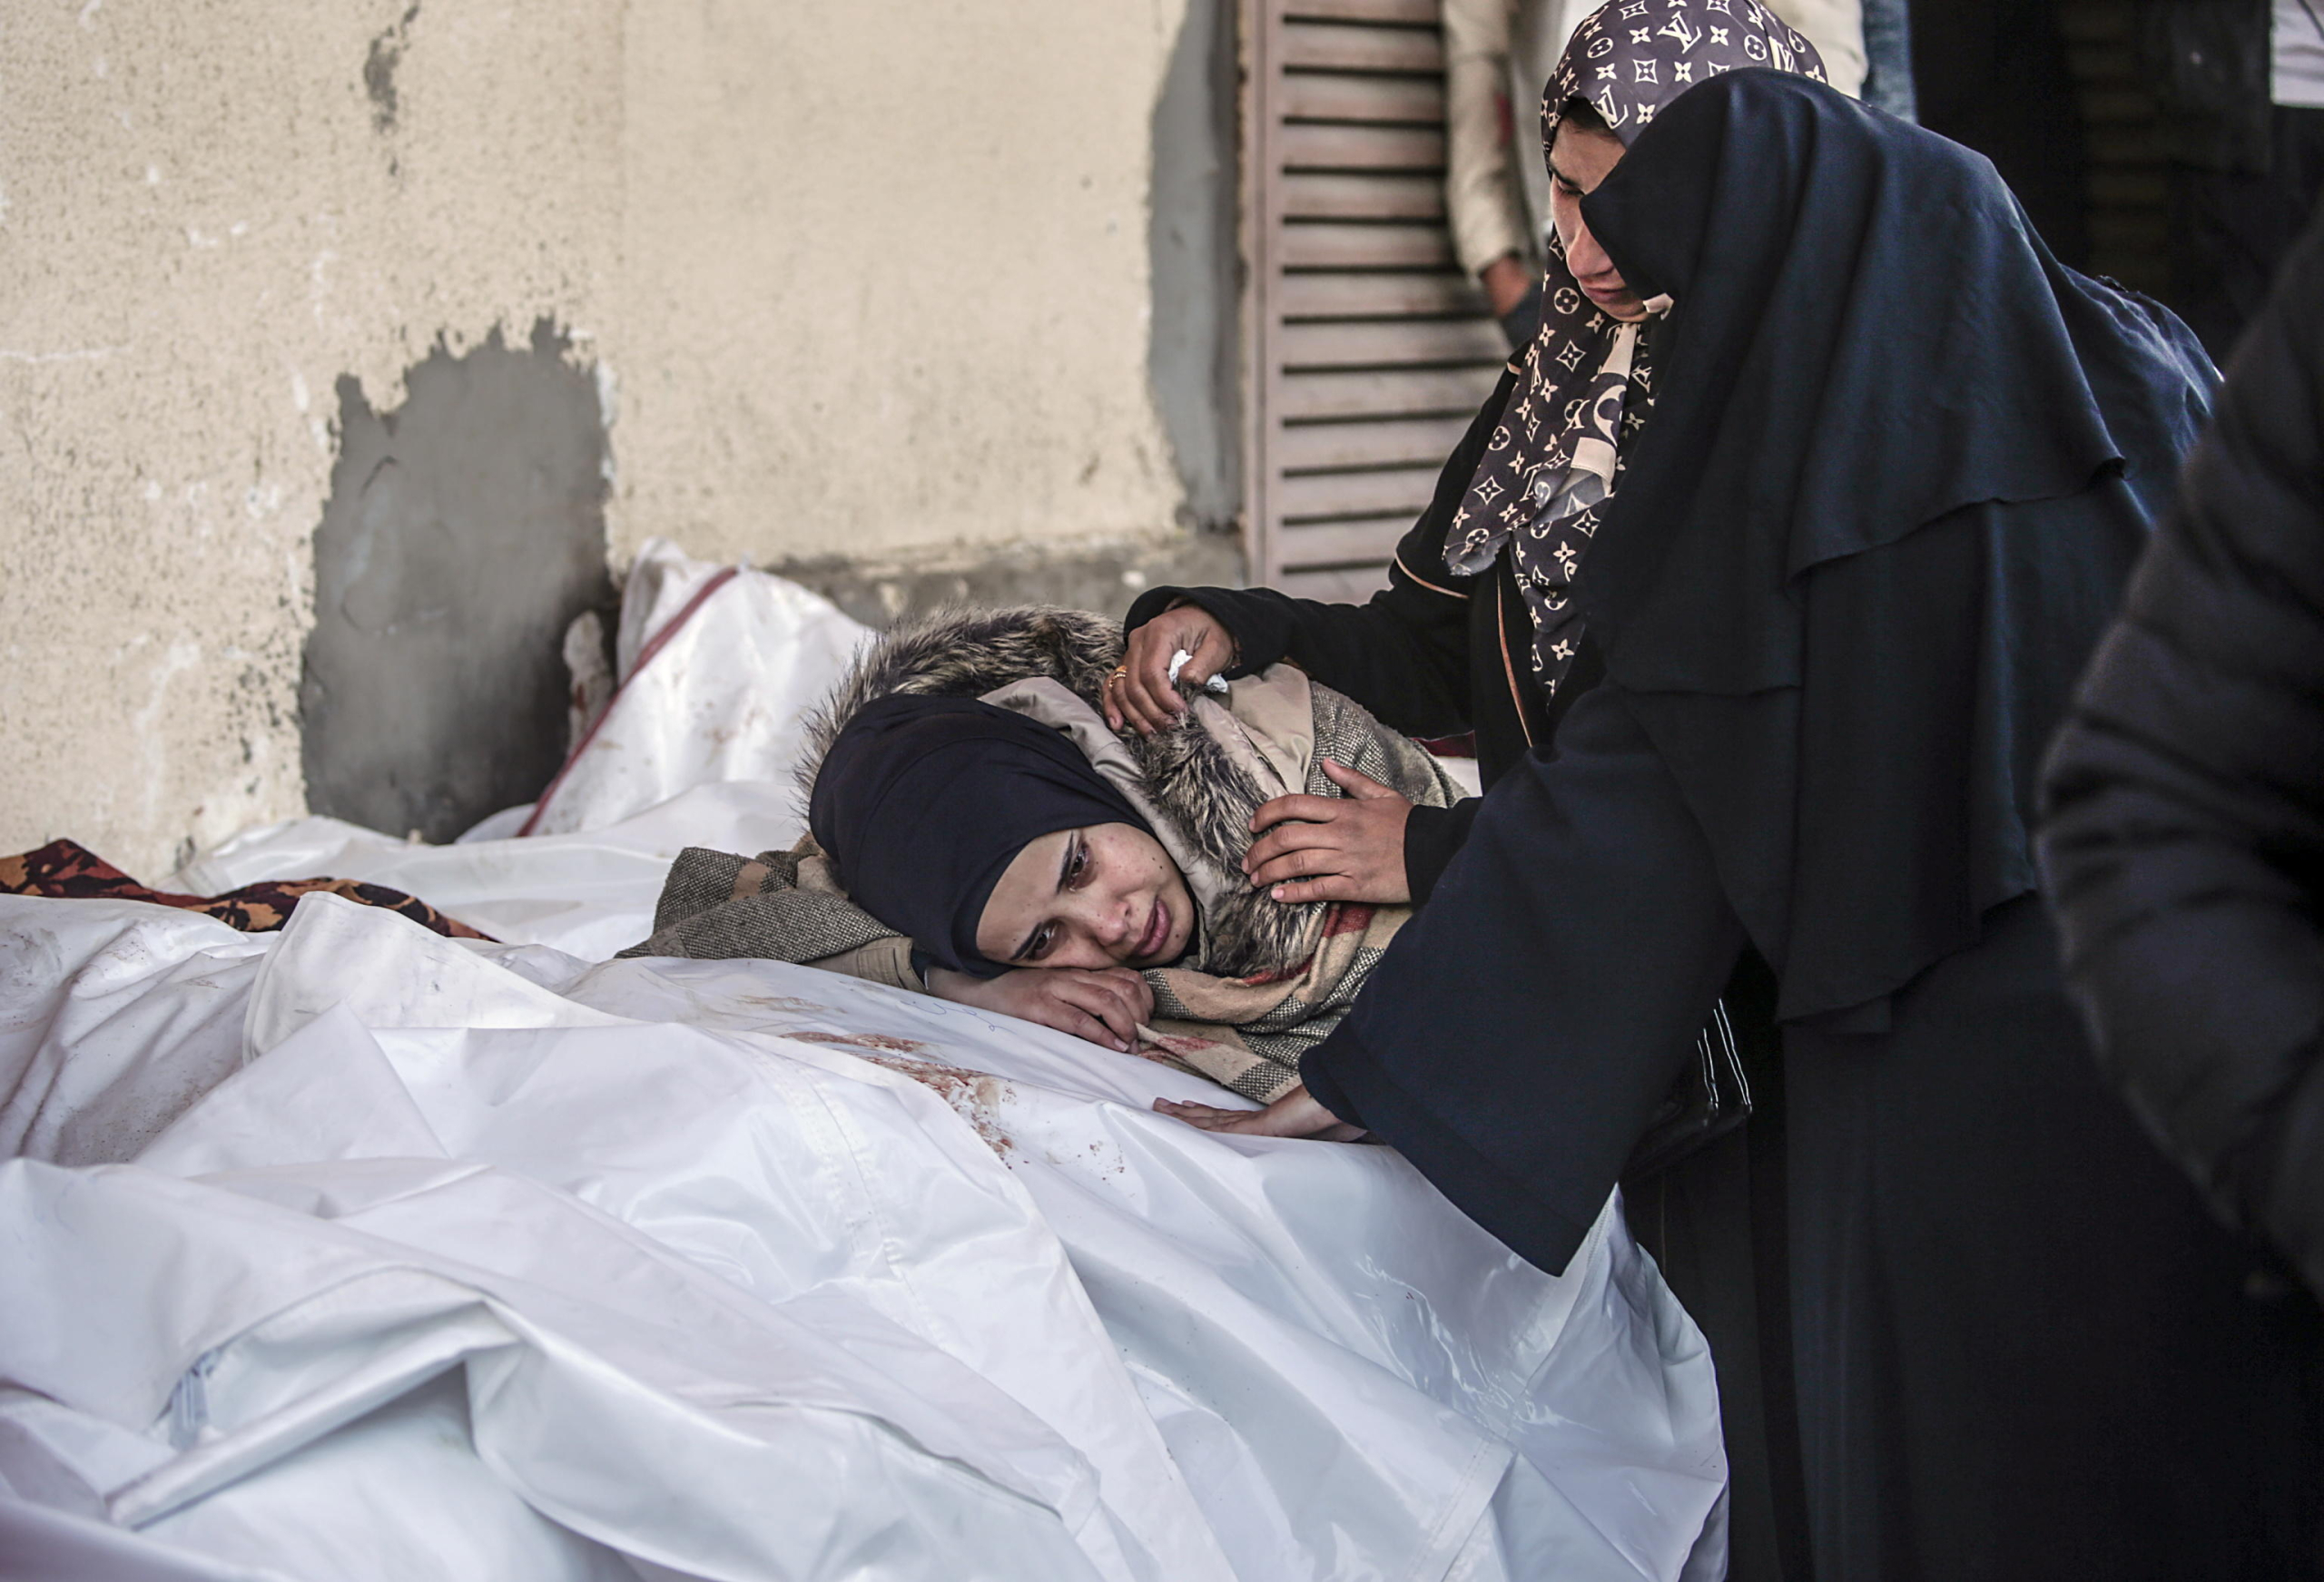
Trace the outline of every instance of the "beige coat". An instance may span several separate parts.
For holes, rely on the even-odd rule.
[[[1547,176],[1537,151],[1540,94],[1573,30],[1596,9],[1600,0],[1443,0],[1447,89],[1447,206],[1456,251],[1464,270],[1475,277],[1495,260],[1513,251],[1534,271],[1541,264],[1540,237],[1547,221]],[[1861,0],[1772,0],[1768,7],[1816,45],[1832,85],[1853,96],[1859,93],[1867,69],[1862,34]]]

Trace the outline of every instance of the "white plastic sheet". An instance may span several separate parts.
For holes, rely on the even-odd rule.
[[[1475,1228],[1388,1149],[1212,1136],[1153,1114],[1155,1096],[1221,1098],[1203,1081],[1006,1018],[779,963],[605,960],[645,932],[666,862],[681,846],[782,847],[800,832],[789,774],[799,716],[858,635],[754,573],[708,599],[605,719],[602,758],[552,801],[560,834],[507,839],[520,811],[455,847],[426,848],[319,818],[250,831],[202,856],[171,887],[202,891],[326,872],[406,889],[507,942],[463,945],[330,896],[308,897],[279,937],[139,903],[0,899],[0,1575],[135,1578],[1093,1577],[1115,1581],[1716,1577],[1723,1467],[1711,1371],[1699,1336],[1610,1211],[1565,1276],[1541,1275]],[[624,618],[623,660],[714,571],[656,546]],[[756,666],[772,678],[754,724],[724,737]]]
[[[246,830],[199,856],[162,888],[208,896],[261,881],[321,876],[368,880],[411,893],[503,942],[543,944],[593,959],[605,958],[650,934],[655,904],[672,860],[689,844],[749,852],[790,847],[805,828],[787,783],[731,781],[693,786],[655,807],[599,829],[558,835],[476,840],[442,847],[408,842],[335,819],[310,817]]]
[[[786,780],[800,756],[802,715],[836,683],[871,632],[813,593],[772,575],[692,560],[664,539],[644,545],[627,577],[616,639],[615,673],[619,689],[593,736],[542,800],[533,832],[553,834],[603,828],[657,805],[692,786],[724,781]]]
[[[1699,1337],[1610,1215],[1562,1280],[1529,1269],[1466,1222],[1386,1149],[1212,1137],[1150,1113],[1154,1096],[1194,1096],[1200,1081],[1040,1029],[808,969],[765,963],[587,962],[540,948],[478,949],[328,896],[308,899],[275,941],[133,904],[0,900],[0,933],[46,936],[66,976],[47,1004],[80,1002],[127,929],[146,968],[115,1017],[185,997],[178,969],[232,947],[252,1062],[184,1114],[132,1166],[74,1171],[23,1161],[0,1172],[0,1234],[13,1301],[0,1316],[0,1374],[25,1393],[0,1401],[0,1477],[82,1521],[109,1520],[211,1559],[296,1576],[614,1576],[625,1556],[677,1575],[1197,1577],[1673,1577],[1721,1484],[1713,1388]],[[123,1085],[149,1080],[174,1046],[162,1034]]]

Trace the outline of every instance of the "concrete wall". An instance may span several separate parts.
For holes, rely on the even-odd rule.
[[[810,570],[861,605],[990,584],[990,566],[1067,567],[1090,590],[1118,564],[1132,584],[1189,565],[1231,574],[1231,550],[1182,525],[1218,516],[1231,456],[1185,395],[1233,305],[1215,301],[1217,239],[1162,242],[1216,221],[1217,192],[1185,173],[1219,150],[1167,148],[1157,212],[1156,137],[1219,136],[1215,0],[1083,1],[576,0],[549,7],[457,1],[25,0],[0,9],[0,850],[70,834],[145,877],[238,826],[304,811],[318,768],[301,724],[300,682],[350,625],[386,644],[354,652],[369,690],[333,740],[370,745],[372,759],[331,758],[317,782],[359,781],[444,752],[445,706],[414,726],[388,703],[408,666],[412,696],[439,697],[428,644],[468,653],[504,606],[537,625],[595,596],[567,552],[595,543],[617,565],[647,536],[671,536],[694,553]],[[379,486],[382,458],[409,471],[466,426],[476,441],[426,490]],[[328,517],[371,558],[329,560],[317,609],[317,534]],[[464,547],[518,519],[533,538],[469,559]],[[493,730],[489,681],[458,703],[470,732]],[[1157,260],[1167,273],[1167,325],[1154,322]],[[439,368],[444,396],[415,396],[421,367]]]

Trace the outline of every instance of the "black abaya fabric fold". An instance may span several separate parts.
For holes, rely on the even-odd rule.
[[[1983,157],[1794,75],[1747,70],[1716,77],[1669,105],[1583,206],[1590,226],[1633,284],[1677,298],[1659,349],[1657,416],[1640,436],[1582,589],[1611,681],[1628,691],[1718,850],[1728,893],[1782,981],[1778,1016],[1798,1020],[1880,1000],[1939,957],[1974,943],[1984,911],[2030,889],[2034,750],[2058,721],[2073,672],[2094,643],[2205,408],[2215,375],[2190,332],[2159,308],[2059,266]]]
[[[2059,265],[1984,156],[1791,74],[1749,69],[1715,77],[1669,105],[1582,206],[1589,225],[1635,290],[1677,299],[1658,346],[1658,403],[1591,558],[1589,601],[1614,678],[1629,687],[1741,695],[1800,681],[1803,659],[1798,576],[1813,566],[1894,542],[1965,506],[2077,496],[2106,471],[2124,472],[2151,510],[2164,503],[2176,463],[2204,419],[2217,373],[2186,327],[2141,300]]]
[[[1671,1087],[1742,948],[1742,930],[1722,898],[1716,866],[1659,754],[1618,697],[1600,687],[1578,699],[1561,729],[1557,760],[1525,759],[1482,801],[1467,839],[1428,903],[1406,924],[1345,1023],[1302,1062],[1313,1096],[1393,1142],[1445,1194],[1538,1267],[1561,1270],[1599,1214],[1640,1132]]]
[[[1427,906],[1392,947],[1346,1023],[1303,1063],[1447,1192],[1530,1259],[1558,1268],[1604,1198],[1747,937],[1777,974],[1776,1019],[1845,1034],[1885,1031],[1888,997],[1935,961],[1978,944],[1984,915],[2034,885],[2028,830],[2040,752],[2145,539],[2151,510],[2206,395],[2191,339],[2167,316],[2056,267],[1984,160],[1796,77],[1743,71],[1690,91],[1659,116],[1590,202],[1629,180],[1623,202],[1590,211],[1655,285],[1677,290],[1656,412],[1582,590],[1605,614],[1607,683],[1574,704],[1553,741],[1496,783]],[[1962,311],[1932,332],[1914,316],[1945,313],[1950,291]],[[1757,283],[1767,309],[1728,290],[1727,277]],[[1509,1206],[1503,1182],[1530,1183],[1531,1206]],[[1896,392],[1874,388],[1891,344]],[[1989,399],[2009,422],[1993,428],[1977,413]]]

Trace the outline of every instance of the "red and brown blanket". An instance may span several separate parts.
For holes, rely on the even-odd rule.
[[[33,851],[0,859],[0,893],[58,899],[102,899],[133,900],[198,911],[248,933],[281,929],[300,897],[322,890],[358,903],[392,910],[445,937],[486,939],[491,938],[402,891],[360,880],[319,878],[257,883],[209,898],[158,890],[142,884],[72,840],[58,840]]]

